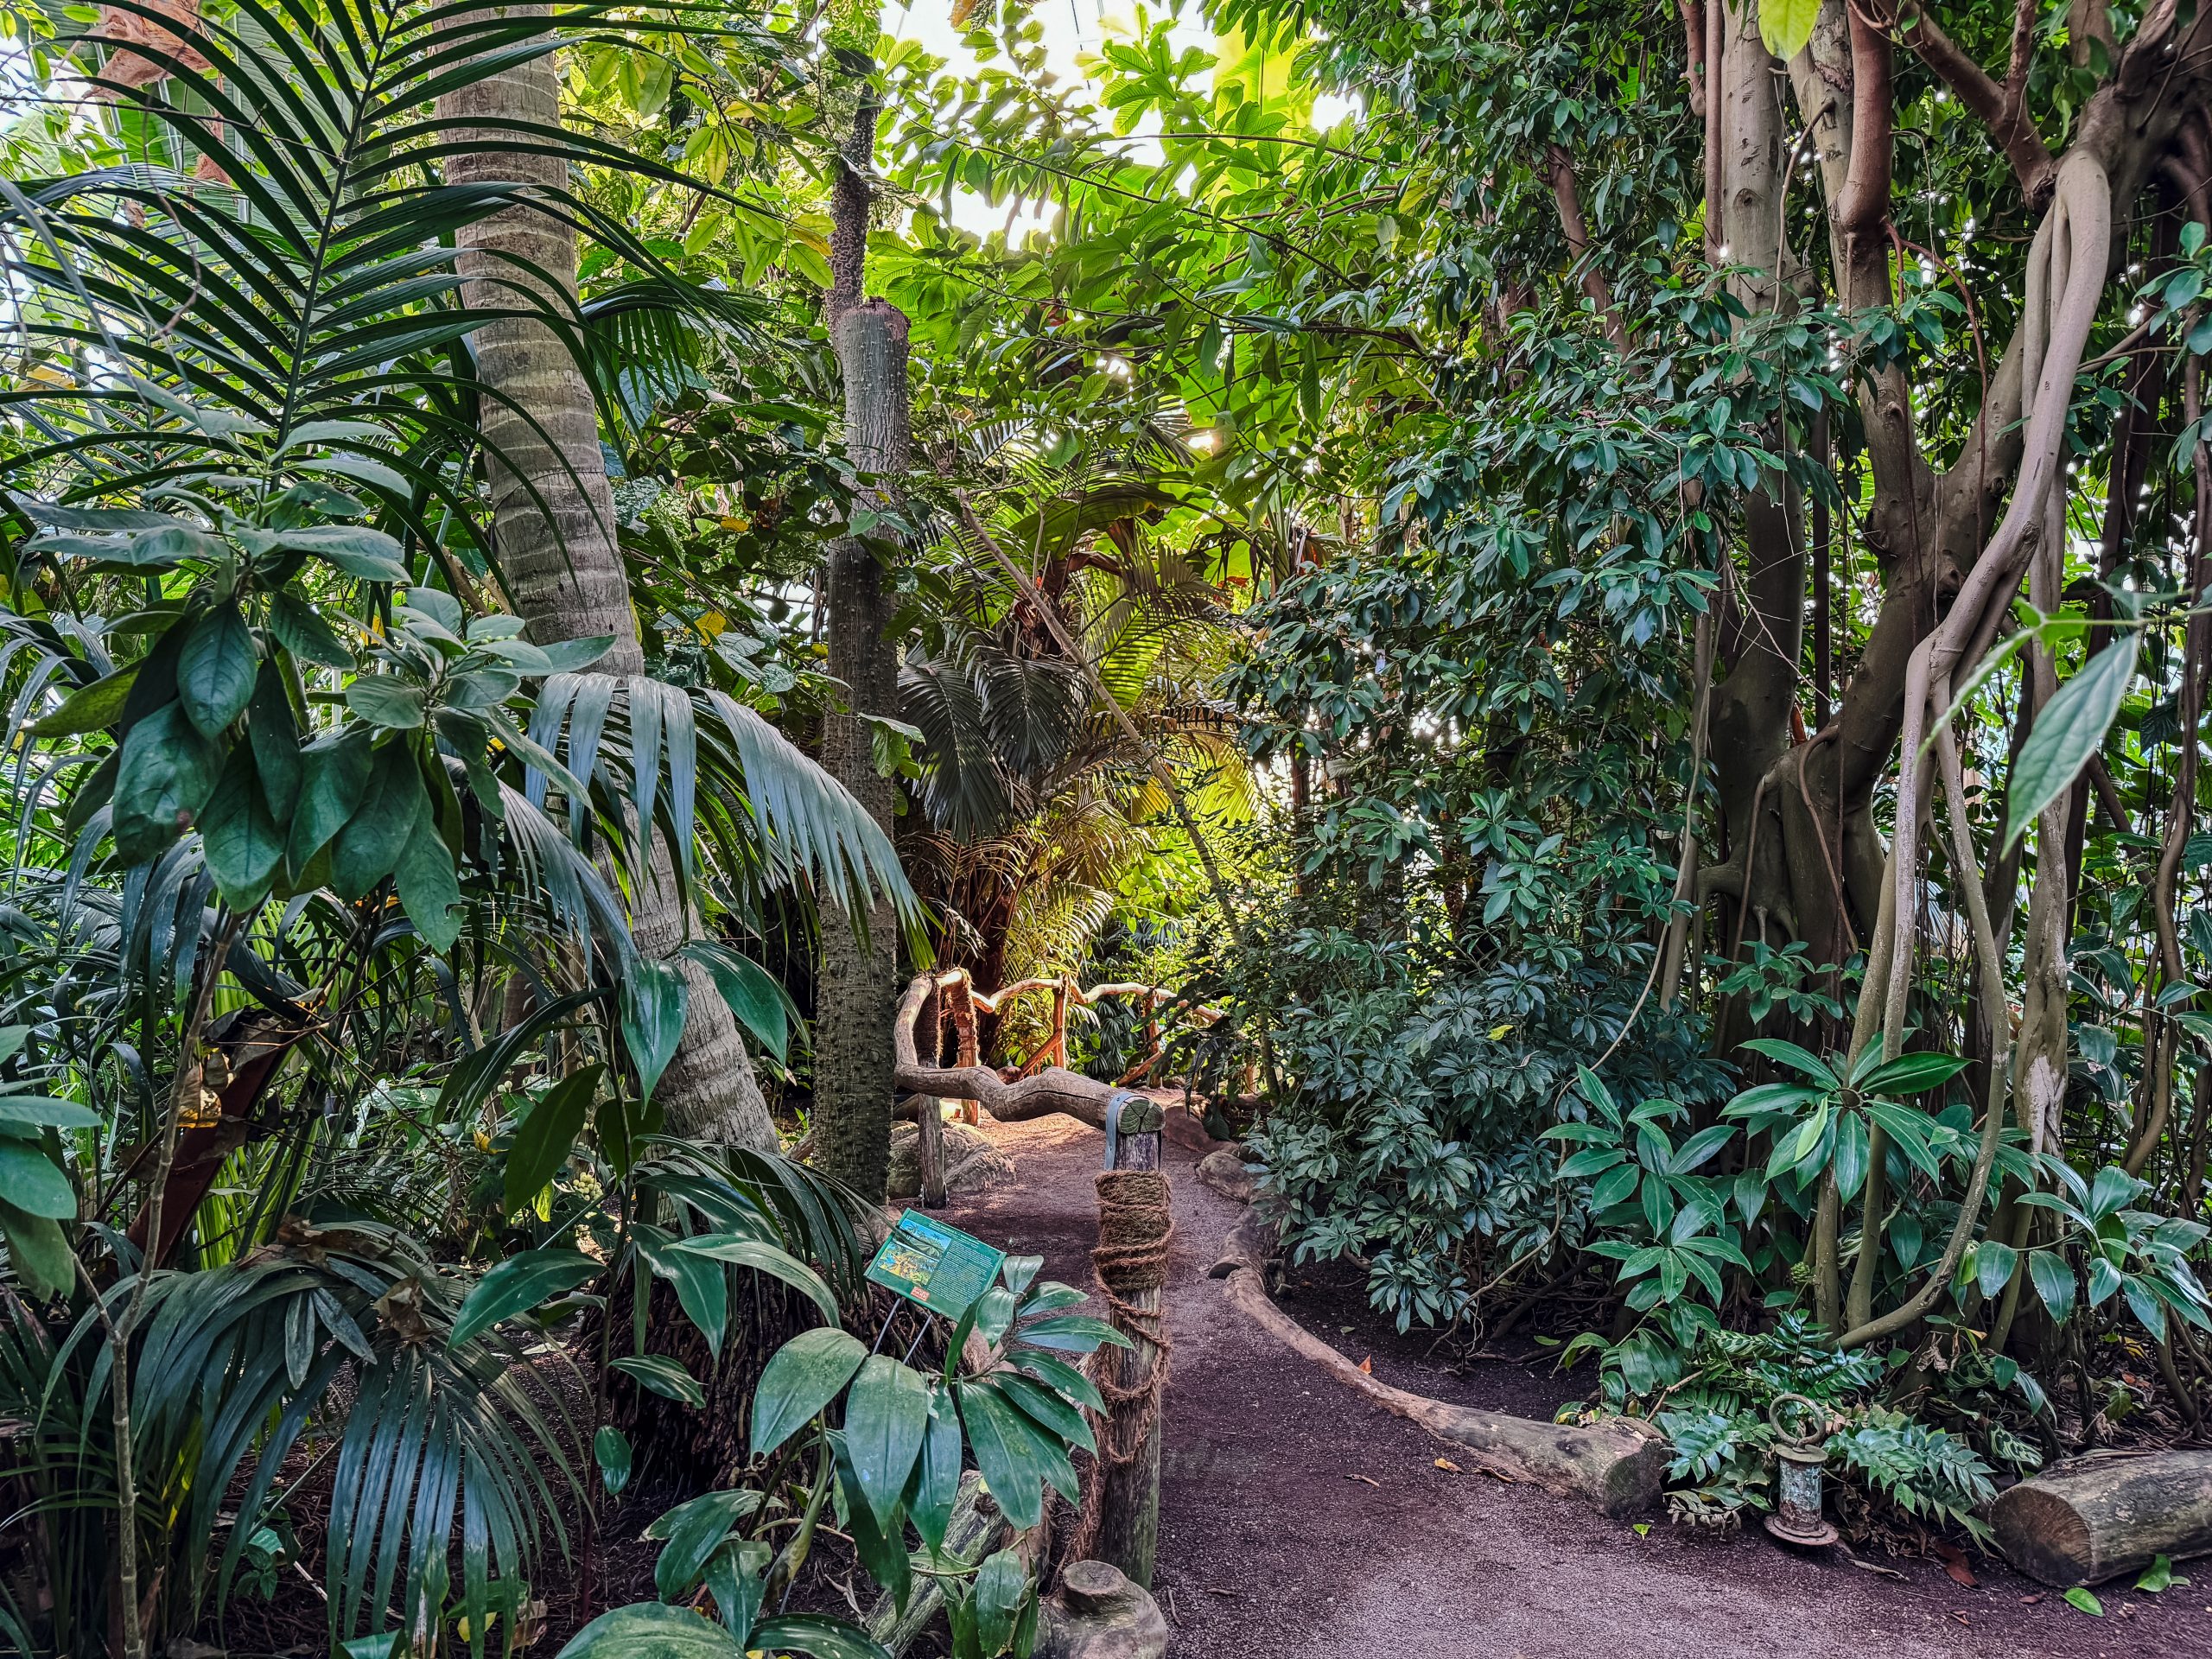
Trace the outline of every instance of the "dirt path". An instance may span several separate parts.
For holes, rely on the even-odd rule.
[[[1906,1582],[1876,1577],[1844,1561],[1801,1559],[1752,1537],[1712,1538],[1653,1519],[1647,1535],[1528,1487],[1434,1467],[1450,1448],[1351,1394],[1251,1326],[1204,1274],[1237,1211],[1191,1176],[1192,1153],[1170,1145],[1177,1222],[1168,1294],[1174,1351],[1167,1413],[1159,1596],[1175,1631],[1175,1659],[2159,1659],[2212,1653],[2212,1564],[2196,1564],[2196,1583],[2158,1597],[2111,1591],[2101,1622],[2072,1610],[1998,1566],[1977,1561],[1982,1587],[1965,1590],[1929,1564],[1904,1563]],[[1014,1186],[955,1200],[947,1218],[1011,1250],[1043,1253],[1049,1275],[1088,1288],[1100,1141],[1094,1131],[1054,1118],[988,1129],[1017,1164]]]

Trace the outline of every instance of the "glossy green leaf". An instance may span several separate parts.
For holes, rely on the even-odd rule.
[[[1033,1590],[1027,1564],[1018,1550],[1001,1549],[985,1559],[974,1578],[972,1592],[979,1643],[984,1654],[998,1654],[1010,1645],[1025,1603]]]
[[[649,1391],[694,1408],[704,1407],[705,1395],[696,1380],[684,1366],[668,1357],[655,1355],[632,1355],[610,1361],[610,1369],[627,1376]]]
[[[0,1126],[16,1128],[51,1127],[68,1130],[97,1128],[103,1121],[96,1112],[77,1103],[30,1094],[0,1093]]]
[[[754,1391],[749,1444],[755,1457],[770,1454],[842,1392],[868,1354],[863,1344],[840,1328],[817,1328],[789,1339],[770,1359]]]
[[[463,903],[451,854],[440,836],[430,830],[428,817],[417,818],[417,831],[407,836],[393,872],[401,901],[419,934],[441,955],[449,950],[459,936],[463,921],[454,912]]]
[[[2058,795],[2069,788],[2101,747],[2133,677],[2139,636],[2131,629],[2096,654],[2040,710],[2015,762],[2009,782],[2009,816],[2003,843],[2008,849]]]
[[[887,1649],[857,1628],[824,1615],[810,1613],[782,1614],[755,1624],[750,1638],[755,1652],[791,1652],[811,1656],[813,1659],[893,1659]]]
[[[395,677],[379,674],[361,676],[350,682],[345,692],[346,705],[356,715],[373,725],[391,729],[407,730],[420,728],[425,722],[425,699],[421,688]]]
[[[270,814],[250,745],[235,746],[222,778],[203,811],[200,825],[207,866],[227,904],[243,913],[265,896],[284,852],[285,838]]]
[[[1014,1341],[1035,1346],[1086,1354],[1103,1345],[1133,1346],[1128,1338],[1105,1321],[1085,1316],[1058,1316],[1023,1323],[1014,1333]]]
[[[1984,1299],[1994,1299],[2010,1281],[2017,1267],[2018,1253],[2012,1247],[1993,1240],[1984,1240],[1980,1243],[1975,1257],[1977,1287]]]
[[[1966,1068],[1967,1062],[1951,1056],[1923,1052],[1905,1054],[1878,1066],[1859,1081],[1858,1087],[1865,1093],[1896,1096],[1920,1092],[1947,1082]]]
[[[728,1274],[719,1263],[676,1248],[677,1239],[662,1230],[640,1224],[633,1230],[634,1240],[654,1274],[669,1281],[674,1288],[683,1313],[707,1339],[712,1356],[718,1361],[728,1324]]]
[[[569,1159],[582,1132],[603,1072],[603,1066],[594,1063],[558,1082],[534,1103],[513,1135],[504,1167],[503,1194],[506,1212],[512,1216],[529,1207]]]
[[[260,664],[252,635],[234,604],[226,601],[208,607],[190,625],[181,646],[176,669],[178,698],[188,720],[206,738],[215,739],[245,710],[251,697]]]
[[[1786,62],[1804,49],[1809,41],[1820,9],[1820,0],[1759,0],[1757,8],[1760,35],[1770,53]]]
[[[134,662],[70,693],[57,709],[29,725],[27,734],[36,739],[89,734],[117,725],[139,673],[140,664]]]
[[[963,1381],[955,1387],[963,1427],[978,1467],[1001,1510],[1016,1529],[1037,1525],[1043,1514],[1042,1484],[1052,1476],[1055,1456],[1047,1447],[1041,1433],[995,1389],[984,1381]]]
[[[549,1248],[524,1251],[495,1265],[472,1287],[454,1322],[448,1345],[456,1348],[505,1320],[531,1310],[598,1275],[601,1264],[575,1249]]]
[[[305,598],[288,591],[278,594],[272,601],[269,615],[269,629],[280,645],[296,658],[317,665],[353,670],[358,659],[328,620]]]
[[[661,1515],[645,1531],[645,1537],[664,1543],[655,1566],[655,1586],[664,1601],[674,1601],[686,1596],[697,1586],[709,1559],[719,1549],[734,1527],[757,1510],[762,1494],[749,1488],[715,1491],[680,1504]]]
[[[620,1429],[611,1425],[603,1425],[595,1431],[593,1442],[594,1460],[600,1471],[605,1489],[610,1496],[619,1496],[627,1484],[632,1468],[632,1451],[629,1440]]]
[[[620,1027],[624,1043],[638,1077],[639,1096],[647,1100],[680,1044],[688,1013],[690,988],[681,972],[674,964],[640,957],[632,963],[623,979],[620,995]]]
[[[352,902],[365,894],[395,870],[410,835],[425,833],[429,804],[415,756],[407,742],[392,741],[375,752],[369,779],[358,807],[339,831],[332,847],[331,887],[340,898]]]
[[[562,1648],[555,1659],[746,1659],[747,1644],[721,1625],[691,1609],[645,1602],[613,1610],[592,1620]]]
[[[831,1288],[812,1268],[781,1249],[748,1237],[734,1235],[709,1235],[677,1241],[675,1249],[769,1274],[809,1294],[828,1324],[836,1325],[841,1314]]]
[[[843,1426],[846,1446],[856,1481],[880,1526],[888,1528],[922,1447],[928,1417],[929,1389],[920,1372],[879,1353],[864,1358],[846,1396]]]
[[[123,742],[113,798],[113,830],[118,853],[127,862],[141,862],[166,848],[180,832],[194,826],[217,782],[220,754],[190,722],[179,702],[171,702],[134,725]]]
[[[791,1024],[782,988],[774,977],[751,960],[716,942],[692,941],[680,952],[705,966],[738,1022],[780,1064],[787,1064]]]
[[[0,1236],[3,1236],[18,1278],[33,1296],[42,1298],[62,1294],[73,1287],[75,1280],[74,1257],[64,1233],[54,1218],[34,1214],[0,1198]]]
[[[339,735],[321,737],[302,753],[297,805],[290,823],[286,852],[287,865],[296,876],[335,836],[356,810],[367,785],[372,763],[370,733],[355,727]]]
[[[77,1216],[78,1197],[70,1179],[38,1143],[0,1136],[0,1192],[12,1207],[31,1216],[57,1220],[73,1220]]]
[[[937,1386],[930,1390],[925,1428],[910,1514],[917,1530],[931,1550],[942,1549],[957,1503],[963,1464],[963,1439],[956,1404],[950,1390]]]

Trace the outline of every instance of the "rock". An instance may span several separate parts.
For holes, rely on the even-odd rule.
[[[1016,1176],[1014,1163],[995,1143],[979,1131],[949,1121],[943,1130],[948,1192],[971,1192],[987,1190],[1011,1184]],[[921,1186],[917,1127],[910,1122],[893,1125],[887,1177],[887,1193],[893,1199],[912,1199],[919,1195]]]
[[[1164,1659],[1169,1636],[1166,1622],[1153,1597],[1111,1565],[1094,1560],[1070,1563],[1063,1572],[1058,1590],[1041,1602],[1037,1659]]]
[[[1240,1150],[1233,1145],[1214,1151],[1198,1162],[1196,1173],[1199,1180],[1230,1200],[1249,1205],[1257,1188],[1257,1175],[1249,1168]]]

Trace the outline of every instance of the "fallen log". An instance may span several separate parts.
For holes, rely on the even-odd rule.
[[[2055,1465],[1999,1495],[1990,1512],[1999,1543],[2007,1559],[2020,1571],[2055,1586],[2068,1587],[2094,1583],[2149,1566],[2161,1554],[2173,1559],[2212,1553],[2212,1451],[2171,1450],[2100,1453]]]
[[[1557,1495],[1583,1499],[1612,1517],[1640,1511],[1655,1503],[1662,1486],[1668,1454],[1665,1440],[1648,1427],[1620,1417],[1587,1427],[1556,1424],[1432,1400],[1391,1386],[1355,1366],[1329,1344],[1306,1331],[1272,1302],[1256,1270],[1241,1265],[1228,1274],[1225,1289],[1230,1300],[1268,1332],[1395,1415],[1412,1421],[1464,1452],[1475,1465],[1510,1479],[1529,1481]]]
[[[945,1558],[974,1564],[1005,1545],[1014,1530],[982,1485],[980,1475],[971,1470],[962,1476],[944,1548]],[[905,1652],[937,1617],[944,1605],[943,1580],[935,1576],[918,1574],[905,1608],[897,1607],[887,1591],[880,1597],[868,1618],[868,1633],[895,1658]]]
[[[1280,1253],[1278,1226],[1255,1209],[1248,1209],[1224,1240],[1220,1255],[1207,1273],[1210,1279],[1227,1278],[1240,1268],[1248,1268],[1262,1276]]]
[[[1234,1203],[1250,1204],[1257,1189],[1257,1179],[1240,1151],[1233,1146],[1214,1150],[1198,1161],[1195,1172],[1200,1182]]]

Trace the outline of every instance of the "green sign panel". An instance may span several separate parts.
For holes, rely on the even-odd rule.
[[[957,1321],[974,1301],[995,1282],[1006,1257],[1004,1252],[911,1208],[903,1214],[870,1263],[865,1276],[934,1313]]]

